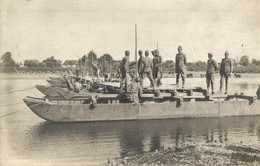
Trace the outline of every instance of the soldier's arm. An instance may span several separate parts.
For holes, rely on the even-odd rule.
[[[223,69],[223,59],[222,59],[219,70],[221,76]]]
[[[187,61],[185,53],[184,56],[184,65],[186,65]]]
[[[218,68],[218,66],[216,61],[214,59],[214,64],[215,72]]]
[[[233,71],[233,63],[231,58],[230,65],[231,65],[230,68],[231,74]]]
[[[177,67],[178,62],[179,64],[178,59],[176,54],[175,61],[175,67]]]
[[[154,65],[153,67],[153,63],[152,59],[150,59],[151,67],[152,71],[153,69]]]
[[[129,70],[129,59],[126,58],[125,60],[124,67],[126,72],[130,71]]]
[[[162,66],[163,60],[161,55],[160,58],[159,66]]]

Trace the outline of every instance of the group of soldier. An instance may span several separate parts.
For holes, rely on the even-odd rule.
[[[137,64],[137,74],[135,70],[129,70],[130,63],[129,59],[130,51],[125,51],[125,56],[122,60],[120,68],[121,74],[121,87],[125,87],[126,91],[134,96],[141,91],[143,87],[143,83],[145,75],[149,79],[150,85],[154,90],[162,84],[161,80],[162,78],[162,65],[163,61],[158,49],[151,51],[152,55],[153,55],[153,59],[149,57],[149,52],[147,49],[144,53],[145,56],[143,56],[143,51],[141,50],[138,51],[139,57]],[[219,70],[220,76],[220,93],[222,93],[223,84],[225,81],[225,94],[229,93],[228,92],[228,81],[230,76],[233,69],[232,61],[229,57],[229,53],[227,50],[225,53],[225,58],[222,59]],[[176,86],[179,87],[179,82],[180,76],[182,80],[182,84],[181,88],[183,89],[185,85],[186,69],[187,60],[186,55],[182,52],[182,48],[180,45],[178,48],[178,53],[176,54],[175,61],[176,82]],[[208,52],[208,57],[206,73],[206,78],[207,88],[209,92],[211,87],[212,94],[214,94],[214,76],[218,69],[217,62],[213,58],[213,54]]]
[[[133,81],[133,77],[139,76],[138,79],[140,83],[140,86],[143,87],[143,85],[144,77],[147,76],[150,81],[150,84],[155,90],[155,86],[159,86],[162,85],[161,78],[162,80],[162,63],[163,61],[158,49],[151,51],[152,55],[153,55],[153,59],[149,57],[149,51],[147,50],[145,51],[143,56],[143,51],[141,50],[138,51],[139,57],[137,64],[137,71],[133,70],[130,71],[129,67],[130,65],[129,57],[130,55],[130,51],[125,51],[125,56],[122,60],[120,68],[121,74],[121,87],[124,86],[126,87],[126,92],[127,90],[128,84],[130,80],[130,76],[131,77]],[[137,80],[136,77],[135,80]]]
[[[229,93],[228,92],[228,83],[229,77],[230,77],[233,70],[233,66],[232,61],[229,57],[229,53],[227,50],[224,55],[225,55],[225,58],[222,59],[219,69],[220,77],[220,93],[222,93],[223,85],[224,80],[225,82],[225,94]],[[182,79],[182,88],[184,88],[185,82],[186,65],[187,61],[186,56],[182,51],[182,47],[180,45],[178,48],[178,54],[176,54],[175,62],[176,78],[176,82],[177,88],[179,85],[179,78],[181,75]],[[206,78],[207,88],[209,92],[211,86],[211,91],[213,95],[214,93],[214,76],[218,69],[218,67],[217,62],[213,59],[213,55],[212,53],[208,53],[208,57],[206,73]]]

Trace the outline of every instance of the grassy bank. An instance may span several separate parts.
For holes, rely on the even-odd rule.
[[[163,165],[183,165],[187,166],[200,165],[230,165],[251,166],[255,166],[260,164],[260,146],[248,146],[240,144],[232,145],[234,144],[222,144],[212,143],[208,144],[199,145],[195,144],[189,145],[181,145],[180,147],[163,149],[152,152],[148,152],[144,154],[134,156],[126,157],[122,159],[108,160],[104,165],[108,166],[112,166],[117,165],[125,166],[144,165],[142,166],[152,165],[156,166]]]

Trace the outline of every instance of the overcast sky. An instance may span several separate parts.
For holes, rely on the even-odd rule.
[[[34,59],[43,60],[48,57],[52,56],[63,61],[67,59],[77,59],[88,53],[91,49],[100,56],[106,53],[110,54],[116,59],[121,59],[124,55],[125,50],[131,50],[131,60],[134,60],[134,28],[136,23],[138,27],[138,49],[147,50],[151,50],[155,49],[158,41],[160,53],[165,60],[173,60],[177,52],[177,48],[180,44],[189,61],[207,60],[207,53],[211,52],[218,61],[224,56],[224,52],[228,49],[231,58],[239,57],[245,54],[260,60],[260,1],[256,0],[143,0],[31,0],[1,0],[1,39],[0,51],[1,55],[8,51],[13,54],[13,58],[17,61],[23,61],[26,59]]]

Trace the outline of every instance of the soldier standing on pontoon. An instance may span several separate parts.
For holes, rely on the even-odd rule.
[[[146,75],[150,81],[150,84],[153,88],[154,90],[155,88],[153,77],[153,72],[152,74],[153,68],[153,62],[151,58],[149,56],[149,52],[147,49],[145,52],[145,56],[143,60],[144,63],[142,64],[144,64],[143,69],[143,74],[141,78],[141,87],[143,87],[144,74],[145,75]]]
[[[154,71],[153,69],[154,74],[153,72],[154,76],[154,82],[155,82],[157,87],[160,87],[158,86],[162,85],[161,78],[162,80],[162,64],[163,62],[162,57],[159,53],[159,51],[157,48],[154,52],[153,65]]]
[[[123,86],[125,86],[125,90],[127,93],[128,89],[128,85],[130,77],[129,74],[129,67],[130,63],[129,61],[130,51],[126,50],[125,52],[125,56],[122,60],[121,65],[121,81],[120,86],[122,90]]]
[[[138,67],[138,72],[140,79],[143,79],[144,75],[143,77],[144,72],[143,74],[144,70],[144,58],[142,50],[139,50],[138,52],[139,56],[138,65],[137,63]]]
[[[186,65],[187,61],[186,56],[182,51],[182,48],[180,45],[178,48],[178,54],[176,54],[175,63],[176,80],[176,82],[177,88],[179,85],[179,78],[181,75],[182,79],[182,88],[184,88],[185,82]]]
[[[213,55],[212,53],[208,53],[208,57],[207,66],[206,74],[207,90],[209,91],[211,85],[212,93],[212,94],[216,93],[214,91],[214,75],[217,69],[217,62],[213,59]]]
[[[137,103],[135,104],[139,103],[139,97],[141,96],[142,92],[142,88],[139,83],[140,82],[139,78],[136,78],[135,75],[135,70],[131,70],[129,76],[130,74],[131,80],[128,86],[128,91],[126,95],[127,95],[131,103]]]
[[[98,76],[97,77],[98,80],[99,78],[99,76],[100,70],[98,66],[98,62],[91,62],[92,67],[94,71],[94,75]]]
[[[233,68],[232,60],[229,57],[229,53],[227,50],[225,53],[225,58],[222,59],[220,67],[220,74],[221,78],[220,81],[220,92],[222,93],[223,82],[225,78],[225,94],[229,93],[228,92],[228,82],[229,78],[231,75]]]

